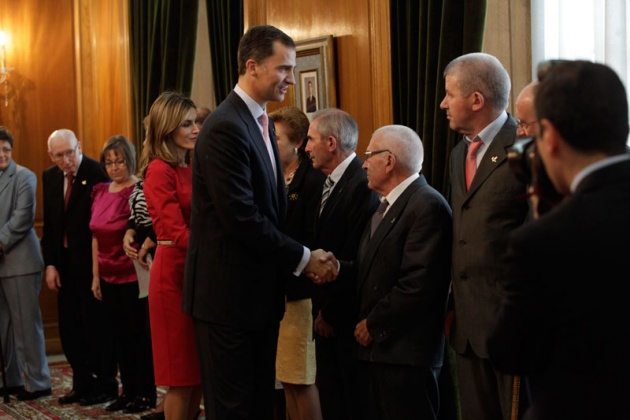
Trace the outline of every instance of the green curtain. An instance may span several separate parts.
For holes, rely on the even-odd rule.
[[[457,134],[449,130],[445,112],[438,107],[444,96],[444,80],[442,75],[445,67],[453,58],[466,53],[481,51],[487,4],[487,0],[390,0],[391,16],[391,36],[393,105],[394,123],[405,125],[415,130],[424,142],[425,158],[422,171],[430,184],[448,197],[449,193],[448,160],[451,150],[457,139]]]
[[[244,32],[244,19],[243,0],[206,0],[213,78],[216,102],[218,104],[224,100],[236,85],[238,79],[237,58],[238,43]]]
[[[430,184],[448,198],[450,194],[450,181],[448,177],[448,165],[450,153],[458,138],[457,134],[449,129],[445,113],[439,106],[445,94],[443,70],[451,60],[465,53],[481,51],[487,4],[487,0],[390,0],[393,104],[394,123],[407,126],[415,130],[423,141],[425,156],[422,172]],[[441,399],[439,416],[440,420],[460,420],[461,414],[458,393],[454,351],[447,345],[442,371],[439,382]]]
[[[196,44],[196,36],[198,17],[198,0],[131,0],[130,4],[130,23],[134,112],[136,127],[136,148],[140,157],[144,136],[143,119],[148,114],[151,104],[164,90],[177,90],[187,95],[191,94]]]

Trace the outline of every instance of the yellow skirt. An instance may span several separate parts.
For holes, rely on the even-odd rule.
[[[316,371],[315,344],[313,333],[312,304],[311,299],[296,300],[287,302],[285,313],[280,325],[276,363],[276,376],[278,380],[285,383],[309,385],[315,383]]]

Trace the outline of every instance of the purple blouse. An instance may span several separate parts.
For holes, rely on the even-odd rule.
[[[109,192],[110,181],[95,185],[92,194],[92,213],[90,226],[93,236],[98,242],[98,253],[97,251],[100,278],[111,284],[122,284],[137,281],[137,277],[133,262],[125,253],[123,247],[123,239],[130,214],[129,198],[133,190],[134,184],[117,192]]]

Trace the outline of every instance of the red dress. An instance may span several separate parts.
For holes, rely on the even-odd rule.
[[[192,167],[173,167],[159,159],[155,159],[148,166],[143,187],[148,209],[158,241],[155,257],[151,268],[149,288],[149,307],[153,352],[153,359],[156,385],[165,386],[194,386],[201,385],[200,369],[192,318],[182,312],[182,292],[186,254],[188,242],[192,191]]]

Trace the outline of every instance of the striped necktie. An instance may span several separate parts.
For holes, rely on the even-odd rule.
[[[321,214],[321,213],[328,198],[330,194],[331,190],[335,183],[331,178],[329,175],[326,179],[322,193],[322,197],[321,200],[319,213]]]

